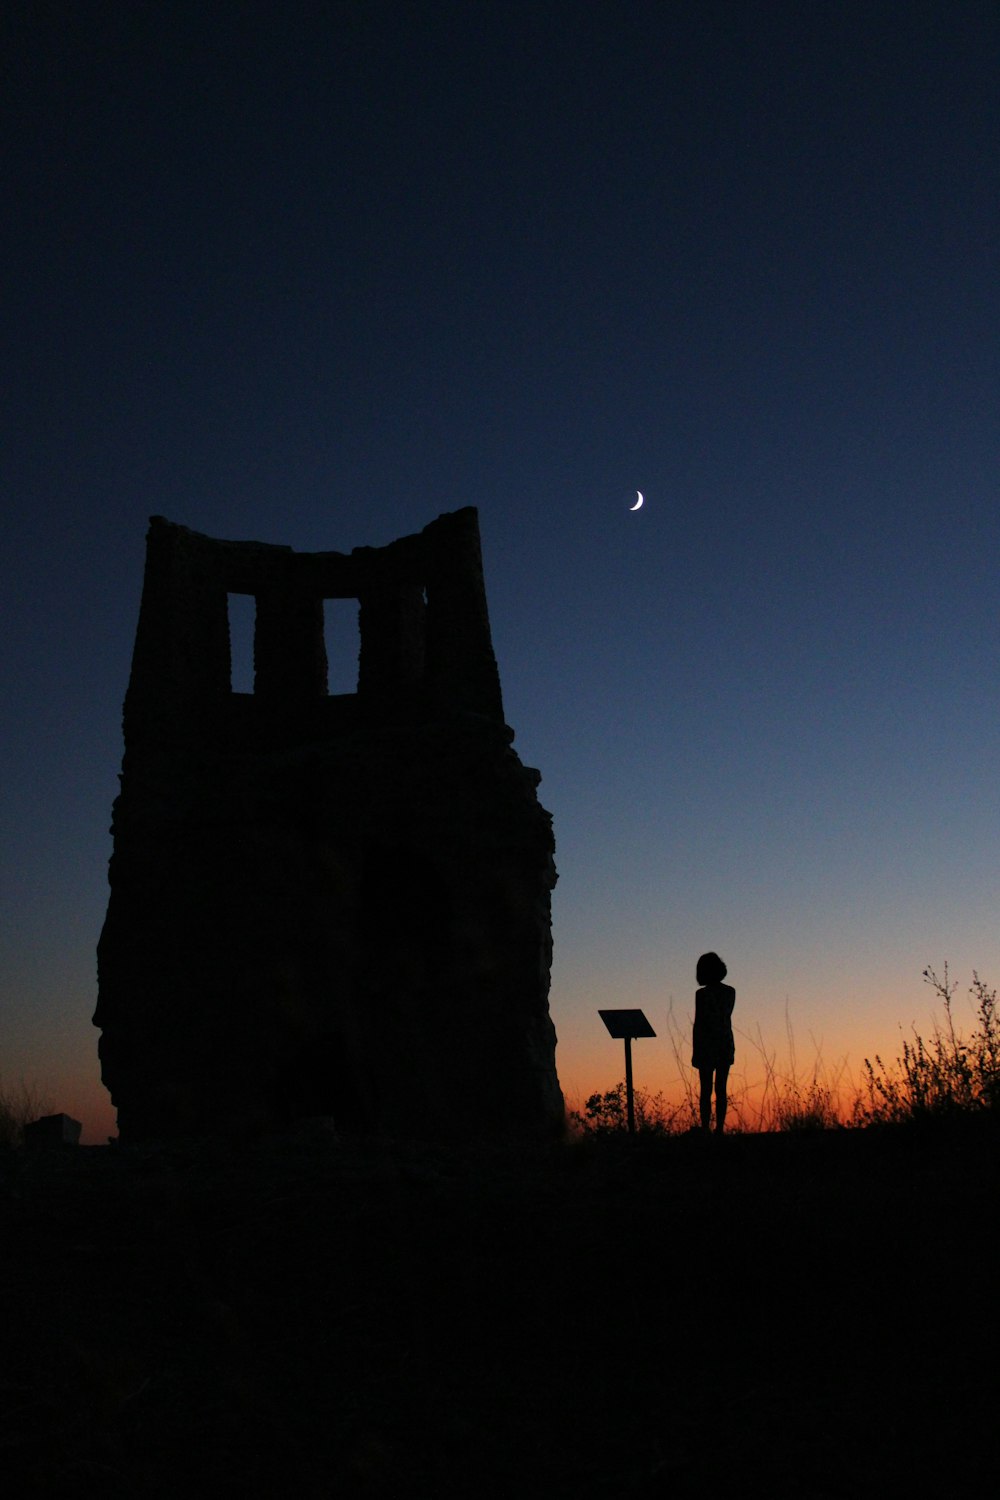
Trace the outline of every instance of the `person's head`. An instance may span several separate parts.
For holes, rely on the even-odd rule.
[[[697,984],[702,985],[717,983],[725,979],[727,972],[727,966],[715,952],[709,952],[702,955],[697,962],[696,974]]]

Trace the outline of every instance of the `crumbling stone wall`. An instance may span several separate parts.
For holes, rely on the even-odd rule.
[[[141,609],[124,714],[125,756],[114,813],[109,908],[98,948],[100,1059],[124,1140],[197,1133],[221,1127],[266,1128],[316,1114],[332,1115],[344,1128],[418,1137],[551,1134],[564,1118],[548,999],[551,952],[550,895],[556,879],[551,819],[537,800],[538,773],[523,766],[510,744],[489,628],[476,511],[466,507],[384,548],[310,554],[249,542],[219,542],[155,517],[151,522]],[[333,696],[326,691],[323,599],[357,599],[361,640],[357,693]],[[232,693],[227,605],[230,592],[256,598],[253,694]]]

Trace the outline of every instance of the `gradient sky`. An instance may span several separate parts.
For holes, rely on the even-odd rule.
[[[540,769],[557,842],[552,1000],[561,1082],[572,1100],[621,1076],[621,1046],[604,1035],[597,1007],[640,1005],[662,1033],[670,1004],[686,1030],[699,952],[722,952],[737,992],[738,1064],[754,1065],[750,1034],[782,1053],[787,1005],[802,1067],[898,1051],[901,1027],[930,1021],[925,964],[1000,983],[997,564],[1000,10],[984,3],[382,3],[13,3],[6,9],[4,415],[0,533],[5,617],[0,1074],[7,1087],[23,1077],[103,1140],[114,1118],[98,1080],[95,947],[107,899],[108,831],[149,514],[160,514],[214,536],[337,550],[386,543],[463,504],[479,506],[492,627],[509,720],[523,761]],[[677,1069],[661,1038],[636,1044],[636,1082],[668,1089]]]

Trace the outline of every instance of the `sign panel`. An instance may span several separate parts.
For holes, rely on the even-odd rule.
[[[600,1009],[598,1013],[603,1021],[610,1035],[616,1039],[655,1037],[656,1033],[640,1009]]]

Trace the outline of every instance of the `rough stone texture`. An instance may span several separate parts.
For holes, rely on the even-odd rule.
[[[467,507],[383,548],[312,554],[250,542],[219,542],[154,517],[148,534],[145,582],[124,716],[125,758],[114,814],[109,907],[98,950],[101,1076],[113,1097],[123,1140],[195,1134],[221,1127],[268,1128],[307,1116],[330,1116],[340,1128],[417,1137],[553,1134],[564,1120],[548,1001],[551,954],[550,895],[556,878],[550,817],[537,801],[538,773],[523,766],[510,745],[489,629],[476,511]],[[322,599],[358,599],[361,643],[357,693],[327,695]],[[254,693],[231,692],[227,592],[256,598]]]

